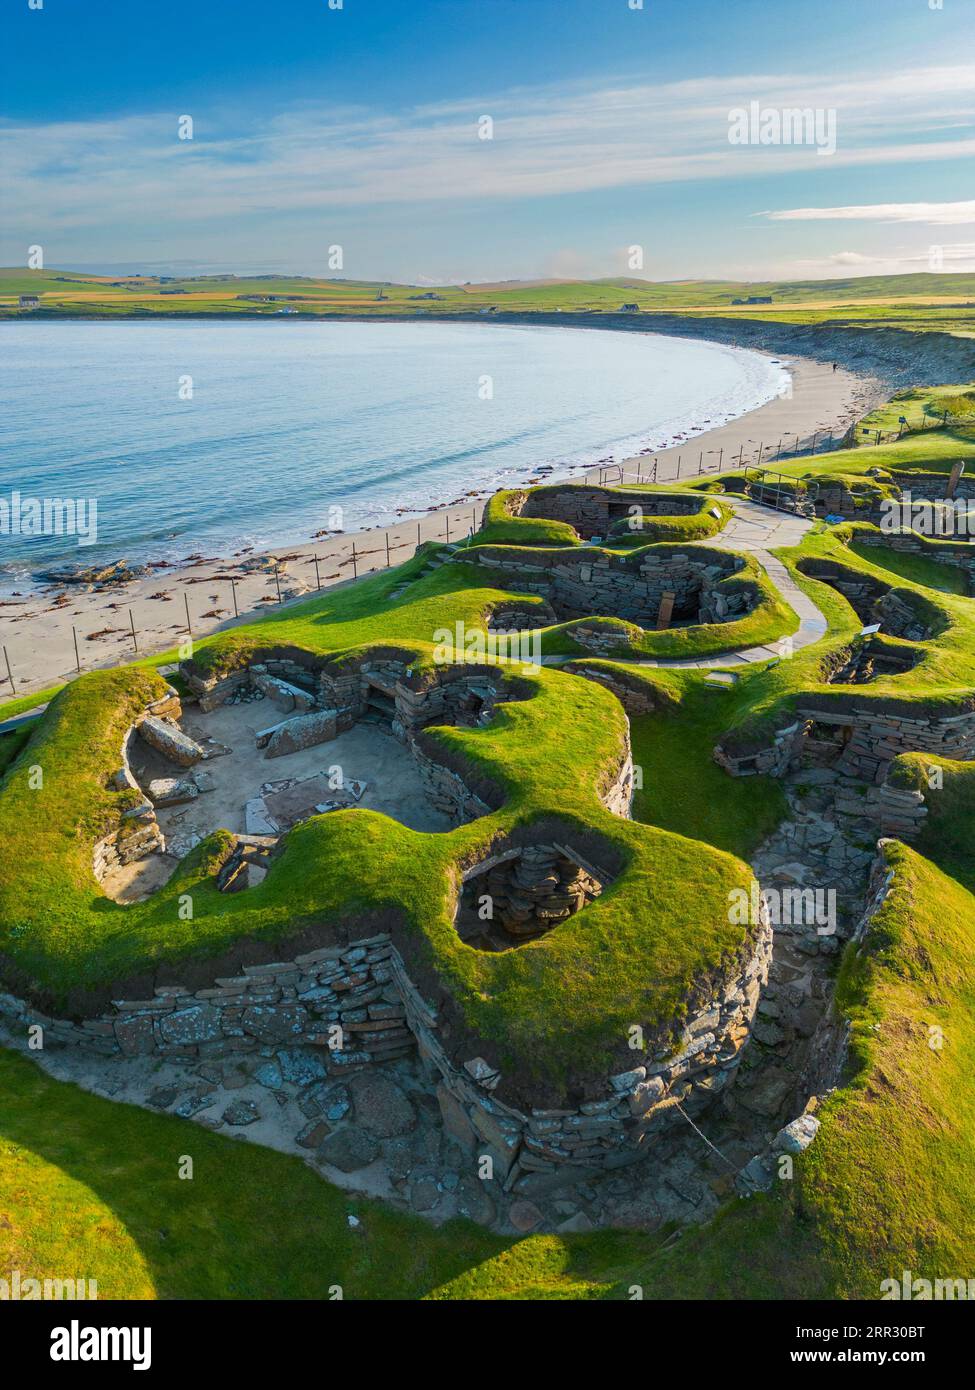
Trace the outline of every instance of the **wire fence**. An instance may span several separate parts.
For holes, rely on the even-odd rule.
[[[439,511],[407,525],[353,535],[347,545],[332,543],[327,549],[276,562],[269,556],[267,566],[248,571],[238,564],[238,574],[180,575],[180,588],[164,587],[126,608],[124,626],[110,629],[72,626],[70,646],[65,646],[63,678],[105,665],[103,654],[98,651],[90,662],[85,662],[85,643],[110,636],[124,639],[129,654],[135,658],[150,655],[151,651],[190,640],[268,608],[302,600],[344,581],[353,581],[394,567],[413,557],[424,544],[435,541],[451,544],[471,536],[478,527],[477,506]],[[31,651],[10,653],[14,642],[2,644],[3,663],[0,667],[0,696],[14,696],[38,684],[38,678],[31,673]],[[169,626],[169,641],[159,636],[159,603],[181,601],[183,622]],[[190,586],[205,584],[211,596],[219,593],[224,607],[202,611],[202,605],[191,601]],[[28,647],[42,646],[49,654],[52,638],[40,630],[33,634],[27,625]],[[274,590],[255,598],[247,591],[263,579]],[[143,612],[137,621],[136,610],[141,606]]]
[[[709,474],[717,474],[728,470],[767,466],[783,459],[805,457],[832,451],[845,446],[854,427],[839,436],[835,431],[815,431],[811,436],[789,433],[779,436],[777,441],[758,440],[757,445],[742,443],[737,452],[721,448],[716,451],[690,448],[685,452],[680,450],[674,459],[672,450],[662,458],[658,453],[641,456],[624,464],[597,465],[581,476],[585,479],[606,486],[630,481],[649,484],[680,481]]]
[[[181,593],[185,618],[184,637],[203,635],[202,624],[209,623],[208,632],[230,622],[230,607],[235,621],[263,610],[271,603],[279,605],[301,599],[343,580],[355,580],[393,567],[416,554],[422,544],[435,540],[452,544],[475,532],[478,525],[478,506],[459,510],[445,509],[414,523],[352,536],[348,546],[287,561],[247,575],[181,578],[182,585],[199,582],[226,587],[227,610],[193,614],[188,589],[151,595],[154,600],[172,601]],[[897,430],[879,430],[853,423],[844,433],[816,430],[810,437],[794,432],[734,450],[681,449],[674,460],[673,450],[635,458],[624,464],[596,464],[574,479],[606,486],[630,482],[651,484],[675,482],[734,469],[763,468],[785,459],[829,452],[868,437],[876,444],[895,441],[907,434],[942,428],[957,418],[948,410],[938,417],[925,417],[915,426],[902,417]],[[13,657],[4,643],[0,683],[0,696],[12,695],[35,684],[29,655]],[[65,656],[77,675],[85,671],[82,643],[106,636],[104,629],[86,633],[72,626],[72,648]],[[150,653],[139,646],[156,624],[138,623],[132,607],[127,607],[127,641],[135,658]],[[275,592],[247,604],[241,592],[247,581],[263,573],[273,580]],[[309,583],[293,583],[298,576],[292,565],[302,565]],[[38,633],[38,639],[49,651],[50,637]],[[90,662],[91,669],[106,663],[97,660]],[[116,636],[125,629],[110,629]]]
[[[884,430],[864,425],[853,425],[848,433],[849,443],[855,443],[858,434],[863,438],[871,438],[874,445],[896,442],[907,435],[947,428],[949,424],[973,424],[972,418],[960,416],[946,410],[939,416],[921,416],[919,423],[911,424],[906,417],[900,417],[897,429]]]

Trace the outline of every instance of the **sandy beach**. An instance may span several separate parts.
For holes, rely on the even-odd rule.
[[[479,526],[482,509],[490,491],[458,497],[387,528],[324,536],[263,554],[243,550],[226,557],[190,552],[180,564],[153,567],[148,575],[102,590],[62,586],[0,599],[0,703],[72,679],[80,672],[112,666],[174,648],[191,632],[194,638],[249,620],[270,606],[305,599],[316,592],[408,560],[423,541],[461,539]],[[808,359],[782,358],[792,374],[792,391],[743,416],[662,451],[640,455],[623,463],[571,470],[542,464],[532,482],[549,482],[568,477],[610,483],[654,479],[658,482],[690,480],[701,472],[757,463],[773,466],[778,451],[784,457],[824,445],[831,433],[837,440],[854,420],[889,396],[884,383]]]

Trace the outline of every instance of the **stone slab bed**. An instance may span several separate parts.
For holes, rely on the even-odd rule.
[[[651,1047],[631,1070],[606,1078],[604,1093],[564,1108],[517,1109],[494,1094],[502,1075],[481,1057],[451,1058],[440,1035],[437,1013],[421,996],[390,936],[384,933],[345,945],[327,946],[282,962],[243,966],[239,975],[216,977],[202,989],[172,983],[156,987],[151,998],[115,1000],[112,1012],[75,1020],[52,1018],[10,995],[0,997],[0,1008],[23,1024],[40,1024],[51,1042],[111,1056],[144,1055],[201,1060],[285,1044],[321,1048],[331,1074],[386,1063],[416,1049],[439,1076],[441,1105],[450,1132],[489,1152],[504,1175],[557,1172],[562,1164],[601,1169],[634,1161],[655,1136],[704,1108],[731,1081],[746,1043],[771,956],[771,927],[765,917],[753,927],[748,953],[722,980],[705,984],[704,1001],[685,1019],[679,1044]],[[355,699],[364,699],[363,686],[411,690],[402,662],[378,660],[328,678],[331,693],[342,680]],[[632,789],[632,765],[628,744],[601,791],[605,804],[626,814]],[[447,708],[467,698],[472,671],[451,667],[431,688]],[[175,691],[147,709],[147,716],[171,719],[180,712]],[[135,784],[123,750],[122,785]],[[126,751],[141,721],[126,736]],[[413,691],[421,708],[425,691]]]
[[[506,683],[496,667],[459,663],[439,667],[433,679],[415,676],[407,660],[381,656],[346,664],[309,660],[307,665],[288,658],[267,657],[261,662],[225,675],[203,676],[188,663],[180,669],[202,710],[211,711],[246,689],[256,671],[259,681],[298,682],[314,692],[308,710],[260,731],[256,739],[269,758],[328,741],[349,729],[378,705],[388,718],[392,733],[409,747],[432,806],[450,816],[458,826],[496,810],[500,799],[492,787],[471,787],[461,772],[444,764],[442,751],[423,741],[422,732],[428,724],[464,722],[473,725],[488,723],[497,702],[518,695],[518,681]]]

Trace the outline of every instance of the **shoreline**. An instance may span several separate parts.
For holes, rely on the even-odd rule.
[[[501,428],[485,450],[478,447],[451,476],[439,476],[444,459],[434,447],[425,459],[417,458],[395,497],[366,465],[350,495],[340,496],[350,479],[338,483],[346,536],[413,523],[438,507],[479,505],[500,489],[521,487],[606,464],[618,464],[649,450],[666,451],[774,400],[788,383],[787,371],[771,355],[726,343],[700,343],[706,356],[690,358],[687,378],[705,398],[671,407],[666,400],[656,402],[650,427],[645,423],[648,404],[633,380],[623,412],[612,410],[612,382],[598,396],[610,409],[582,438],[576,429],[557,429],[558,414],[529,448],[511,449]],[[184,524],[168,535],[133,535],[78,548],[65,536],[52,555],[50,538],[34,548],[30,543],[0,566],[0,600],[37,597],[59,583],[75,588],[61,573],[77,567],[100,571],[118,563],[135,570],[179,568],[199,553],[228,562],[244,553],[269,554],[320,542],[328,534],[323,499],[333,482],[327,479],[309,489],[303,507],[296,499],[269,525],[263,509],[274,495],[274,472],[263,480],[262,511],[200,511],[200,497],[194,498]],[[553,324],[503,325],[513,332],[551,334],[579,342],[572,325]],[[712,371],[720,378],[723,359],[740,361],[737,383],[707,387]],[[615,351],[636,366],[643,360],[616,328],[601,327],[615,338]],[[671,344],[666,335],[642,330],[637,342],[652,344],[661,364]],[[367,320],[351,320],[348,333],[374,328]],[[642,368],[651,380],[658,364],[652,355]],[[441,321],[432,326],[434,347],[443,328],[454,326]],[[424,326],[420,317],[400,328]],[[143,479],[139,487],[156,486],[156,480]],[[48,485],[57,496],[62,483]],[[55,579],[38,578],[50,571]]]
[[[182,564],[159,564],[144,576],[100,591],[49,584],[46,592],[0,599],[0,640],[10,661],[15,686],[12,692],[5,661],[0,661],[0,712],[8,701],[68,681],[89,670],[114,667],[172,649],[190,630],[196,639],[252,620],[265,608],[312,597],[317,592],[405,561],[427,540],[457,540],[476,527],[492,488],[456,501],[432,504],[426,512],[395,524],[315,538],[263,551],[240,551],[231,556],[190,554]],[[537,484],[567,481],[614,482],[646,480],[650,459],[656,459],[656,482],[678,482],[724,467],[757,461],[760,445],[766,445],[765,464],[780,437],[802,447],[831,430],[836,436],[891,393],[887,381],[785,353],[781,362],[792,375],[792,395],[778,395],[761,406],[661,450],[644,452],[615,464],[580,464],[566,471],[555,464],[526,468]]]

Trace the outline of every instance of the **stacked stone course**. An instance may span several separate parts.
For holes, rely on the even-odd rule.
[[[640,1157],[645,1141],[682,1120],[679,1107],[696,1114],[730,1082],[740,1060],[771,956],[771,927],[763,920],[747,962],[688,1019],[677,1048],[658,1048],[647,1062],[607,1079],[604,1096],[560,1109],[520,1110],[494,1096],[502,1076],[479,1056],[455,1065],[440,1039],[438,1014],[411,982],[401,955],[385,932],[347,946],[325,947],[279,963],[245,966],[239,976],[217,978],[211,986],[193,991],[177,983],[158,986],[149,1000],[115,1000],[115,1012],[78,1023],[50,1018],[11,996],[0,996],[0,1010],[25,1025],[40,1024],[49,1040],[107,1055],[147,1055],[204,1060],[284,1045],[319,1047],[330,1076],[389,1062],[419,1047],[420,1055],[440,1076],[441,1106],[449,1131],[472,1148],[486,1145],[507,1178],[526,1172],[554,1172],[562,1163],[611,1168]]]
[[[512,516],[565,522],[573,527],[581,538],[606,537],[611,526],[633,514],[631,508],[647,516],[663,515],[668,516],[697,514],[713,504],[709,498],[629,489],[624,493],[608,489],[576,485],[565,487],[539,487],[509,499],[508,509]]]
[[[602,551],[521,551],[487,545],[463,559],[502,573],[504,587],[540,594],[562,621],[594,616],[615,617],[649,626],[655,625],[664,593],[674,594],[674,615],[705,623],[730,621],[753,610],[759,596],[757,586],[746,582],[731,586],[724,583],[745,566],[744,558],[722,551],[691,546],[620,557]]]
[[[850,730],[836,764],[838,770],[852,777],[869,782],[884,782],[891,760],[905,752],[921,752],[956,760],[971,760],[975,755],[975,710],[948,716],[913,717],[872,709],[839,710],[827,707],[817,708],[810,704],[799,708],[797,720],[774,733],[766,745],[755,750],[739,752],[719,745],[714,751],[715,760],[733,776],[764,774],[779,777],[801,765],[806,734],[813,723]]]

